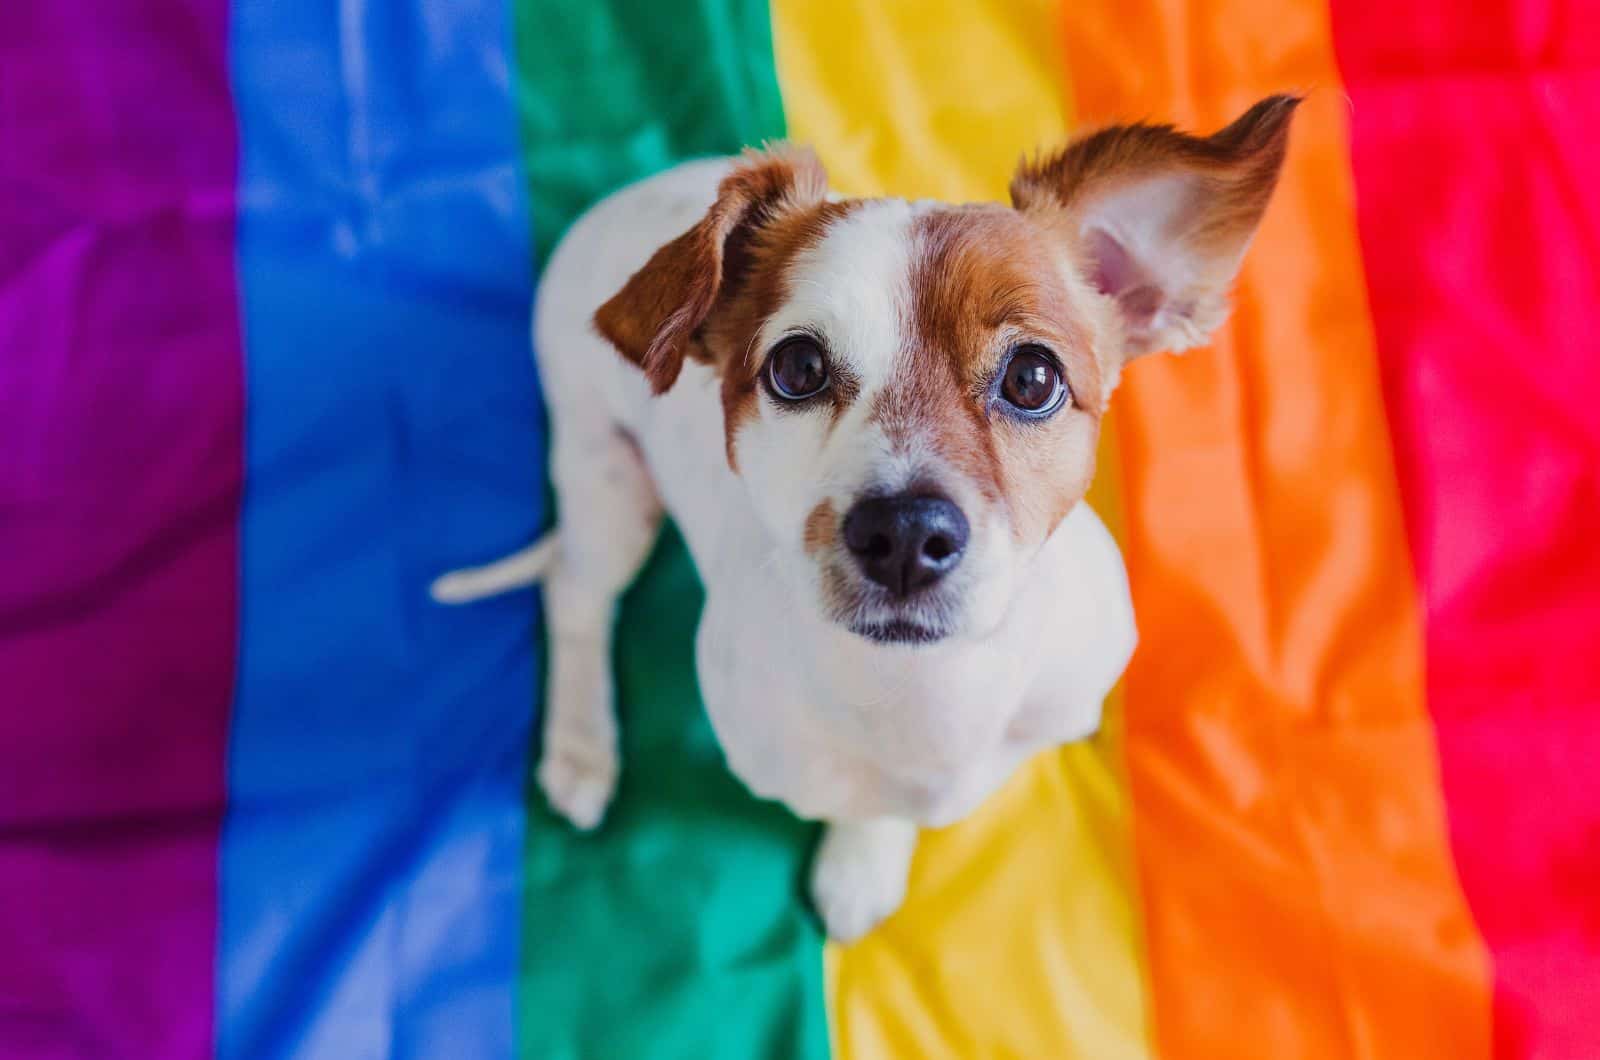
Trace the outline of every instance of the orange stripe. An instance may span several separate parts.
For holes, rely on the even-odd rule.
[[[1117,397],[1124,471],[1125,542],[1141,629],[1141,647],[1127,680],[1127,749],[1159,1055],[1175,1057],[1476,1057],[1489,1055],[1489,972],[1484,948],[1464,902],[1449,853],[1435,747],[1423,700],[1418,603],[1402,524],[1356,238],[1344,113],[1323,0],[1107,0],[1063,4],[1078,113],[1086,123],[1118,117],[1169,117],[1191,127],[1215,128],[1268,90],[1315,88],[1298,120],[1286,179],[1239,282],[1234,320],[1213,349],[1134,365]]]

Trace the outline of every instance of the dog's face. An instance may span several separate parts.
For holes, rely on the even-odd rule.
[[[1043,543],[1084,495],[1092,477],[1101,416],[1126,360],[1151,350],[1184,348],[1203,341],[1226,315],[1225,293],[1270,196],[1283,157],[1294,100],[1275,96],[1209,139],[1146,126],[1116,127],[1077,141],[1055,157],[1022,165],[1012,183],[1012,205],[955,206],[887,199],[829,201],[821,167],[810,154],[782,151],[752,154],[726,178],[707,217],[656,254],[596,316],[598,329],[663,392],[674,383],[686,357],[712,364],[720,375],[727,454],[778,548],[775,560],[824,618],[873,641],[922,645],[950,636],[982,636],[998,625]]]

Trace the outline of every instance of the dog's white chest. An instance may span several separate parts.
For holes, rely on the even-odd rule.
[[[829,820],[898,817],[935,827],[964,817],[1007,778],[1024,758],[1040,749],[1087,736],[1098,727],[1102,700],[1125,665],[1135,639],[1119,563],[1098,578],[1082,576],[1072,559],[1089,557],[1110,538],[1086,508],[1040,561],[1049,568],[996,635],[979,641],[889,651],[821,624],[793,606],[793,593],[732,535],[701,563],[708,596],[697,639],[697,666],[703,699],[732,769],[757,795],[782,801],[801,816]]]
[[[918,677],[931,676],[930,667],[893,667],[887,672],[842,672],[839,660],[828,660],[829,673],[802,673],[798,659],[785,659],[769,632],[747,622],[753,602],[735,603],[724,595],[709,595],[699,637],[699,675],[708,712],[734,772],[759,796],[781,800],[800,815],[823,820],[894,816],[930,823],[959,817],[1009,770],[994,761],[997,755],[1014,760],[1003,745],[1003,717],[987,716],[981,705],[1020,699],[1020,682],[1001,674],[984,689],[975,670],[938,666],[946,681],[937,690]],[[779,593],[754,593],[775,602]]]

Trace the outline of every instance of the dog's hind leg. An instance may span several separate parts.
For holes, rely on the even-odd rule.
[[[544,583],[550,656],[541,751],[536,778],[554,808],[581,830],[598,825],[618,782],[619,753],[610,646],[617,601],[646,559],[661,525],[662,509],[642,457],[630,438],[609,422],[558,423],[552,453],[552,473],[557,492],[560,547]]]

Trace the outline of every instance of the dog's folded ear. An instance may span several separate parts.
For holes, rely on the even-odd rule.
[[[826,200],[827,177],[818,159],[808,150],[781,145],[747,153],[721,183],[716,200],[702,219],[686,232],[660,248],[620,291],[597,310],[593,321],[600,334],[643,371],[656,395],[667,391],[679,376],[685,357],[696,351],[697,334],[722,293],[736,285],[749,248],[763,227],[787,211],[810,208]]]
[[[1227,292],[1268,203],[1286,153],[1288,129],[1299,98],[1281,95],[1265,98],[1221,131],[1204,138],[1187,135],[1169,126],[1127,125],[1107,128],[1077,140],[1055,155],[1021,163],[1010,186],[1015,208],[1063,215],[1076,241],[1075,254],[1090,283],[1113,300],[1121,327],[1121,359],[1159,350],[1181,350],[1204,342],[1227,315]]]

